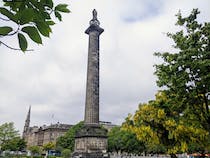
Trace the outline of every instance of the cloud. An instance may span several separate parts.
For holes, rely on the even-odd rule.
[[[190,0],[178,1],[173,0],[169,1],[157,0],[159,1],[145,0],[117,0],[113,1],[109,0],[92,0],[88,1],[80,0],[68,2],[71,13],[63,16],[63,22],[56,24],[53,28],[53,33],[49,39],[44,39],[43,46],[34,44],[29,45],[36,51],[25,54],[7,49],[1,46],[0,61],[0,124],[6,122],[13,121],[18,129],[22,131],[27,112],[30,104],[32,106],[31,125],[41,125],[59,122],[73,124],[84,119],[85,90],[86,82],[88,36],[84,32],[89,25],[89,21],[92,17],[92,9],[96,8],[98,12],[98,18],[101,23],[101,27],[105,29],[104,33],[100,37],[100,119],[104,121],[110,121],[116,124],[121,124],[124,120],[128,113],[133,113],[137,109],[140,102],[146,102],[153,99],[158,89],[155,82],[157,78],[153,75],[154,71],[154,64],[161,61],[152,55],[158,51],[176,51],[170,46],[174,43],[163,33],[170,32],[174,32],[178,29],[175,27],[176,17],[174,16],[180,8],[184,16],[188,15],[193,8],[199,8],[201,12],[200,21],[210,21],[209,1],[205,0],[201,1],[197,0],[191,1]],[[6,41],[16,44],[15,39],[9,40]],[[59,2],[65,3],[64,0]]]

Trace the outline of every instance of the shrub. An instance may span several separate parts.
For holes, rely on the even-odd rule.
[[[61,153],[62,157],[65,158],[69,158],[71,154],[71,150],[69,149],[64,149]]]

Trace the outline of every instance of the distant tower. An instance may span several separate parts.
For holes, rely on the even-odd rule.
[[[31,109],[31,105],[29,108],[25,122],[24,128],[23,131],[23,136],[22,136],[25,140],[26,138],[26,136],[30,126],[30,121]]]
[[[75,147],[74,152],[72,156],[74,157],[89,158],[101,158],[108,157],[107,150],[107,130],[103,128],[99,125],[99,38],[100,34],[104,31],[100,26],[99,27],[100,23],[97,18],[97,13],[95,9],[93,11],[93,17],[91,21],[90,20],[90,25],[85,32],[85,33],[89,35],[88,61],[87,72],[86,94],[85,111],[84,125],[82,129],[76,133],[75,140]]]

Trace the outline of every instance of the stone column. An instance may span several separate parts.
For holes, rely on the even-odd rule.
[[[89,28],[84,32],[89,35],[89,39],[88,58],[87,77],[86,90],[86,94],[85,113],[85,120],[84,118],[85,124],[98,124],[99,122],[99,38],[100,34],[104,31],[99,25],[99,21],[97,19],[97,14],[96,10],[93,10],[93,18],[90,22],[90,24]]]
[[[75,146],[74,151],[72,155],[73,158],[108,158],[109,156],[107,152],[107,130],[103,128],[99,125],[99,38],[100,34],[104,31],[103,29],[99,27],[99,22],[97,19],[97,13],[95,9],[93,11],[93,18],[90,22],[90,27],[89,25],[88,29],[84,32],[89,35],[88,61],[87,74],[86,96],[84,125],[80,130],[76,132],[75,139]]]

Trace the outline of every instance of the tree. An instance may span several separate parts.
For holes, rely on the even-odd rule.
[[[5,151],[3,150],[18,151],[23,151],[21,150],[25,149],[26,145],[26,143],[23,139],[19,137],[14,137],[16,138],[13,138],[9,140],[8,140],[2,145],[1,150]]]
[[[55,149],[55,143],[51,142],[48,143],[43,145],[43,150],[48,151],[54,149]]]
[[[64,149],[61,154],[63,158],[69,158],[71,155],[71,150],[69,149]]]
[[[4,22],[3,26],[0,27],[0,45],[3,45],[9,48],[16,50],[21,50],[24,52],[28,50],[28,39],[30,39],[34,42],[38,44],[42,44],[42,36],[46,37],[50,37],[49,36],[52,31],[52,27],[55,23],[53,19],[53,12],[55,16],[59,21],[62,21],[62,17],[61,12],[65,13],[69,13],[70,12],[68,8],[67,9],[67,4],[59,4],[55,6],[53,2],[53,0],[30,0],[18,1],[4,0],[4,6],[0,8],[0,21]],[[19,47],[18,49],[10,46],[4,42],[4,39],[8,38],[12,38],[16,37],[17,36]]]
[[[129,154],[139,154],[143,152],[145,148],[143,143],[141,141],[137,140],[136,135],[130,132],[121,130],[121,127],[115,127],[111,129],[111,130],[108,134],[108,151],[111,152],[125,152]]]
[[[2,146],[9,141],[19,136],[18,132],[16,129],[15,131],[14,124],[15,123],[11,122],[9,123],[5,123],[1,125],[0,126],[0,146]]]
[[[39,155],[41,152],[42,151],[40,147],[38,146],[31,146],[32,147],[29,147],[30,152],[31,151],[32,156],[37,155]]]
[[[145,143],[147,150],[153,151],[161,147],[162,152],[166,152],[172,155],[170,157],[176,157],[175,154],[181,152],[186,152],[200,150],[209,150],[210,144],[210,112],[209,108],[210,90],[210,46],[209,42],[210,38],[210,23],[199,24],[196,20],[199,13],[198,9],[194,9],[188,17],[182,17],[181,12],[177,14],[178,19],[176,24],[184,29],[175,33],[176,34],[170,33],[166,34],[173,39],[178,52],[172,53],[167,52],[163,53],[155,53],[155,55],[163,59],[163,63],[156,66],[156,74],[158,78],[157,82],[158,86],[164,88],[164,90],[157,92],[156,99],[146,104],[140,104],[138,109],[133,116],[130,114],[123,125],[123,129],[135,133],[138,139]]]
[[[167,34],[175,43],[174,47],[177,49],[178,53],[170,52],[159,53],[155,53],[155,55],[163,59],[163,63],[156,66],[156,74],[158,78],[157,85],[165,88],[165,92],[169,97],[174,110],[183,115],[189,119],[198,122],[205,129],[210,130],[210,76],[210,23],[206,22],[202,24],[197,21],[197,17],[199,13],[198,9],[193,9],[190,15],[186,17],[182,17],[181,11],[176,15],[178,19],[176,25],[182,27],[183,29],[175,33],[169,33]]]
[[[151,101],[147,104],[140,104],[138,109],[133,116],[130,114],[123,125],[123,129],[132,132],[136,134],[138,140],[143,141],[146,147],[147,151],[158,153],[166,153],[171,154],[171,157],[176,157],[175,154],[181,152],[188,152],[189,148],[192,144],[196,144],[201,148],[205,148],[206,144],[206,139],[207,141],[209,135],[208,131],[197,125],[199,124],[191,122],[182,115],[178,115],[177,111],[173,111],[170,105],[170,98],[163,92],[159,92],[156,96],[156,100]]]
[[[62,150],[66,149],[70,149],[71,153],[74,149],[75,137],[76,132],[80,130],[84,124],[83,122],[79,122],[79,123],[71,127],[67,133],[63,136],[59,137],[56,142],[56,148]]]

